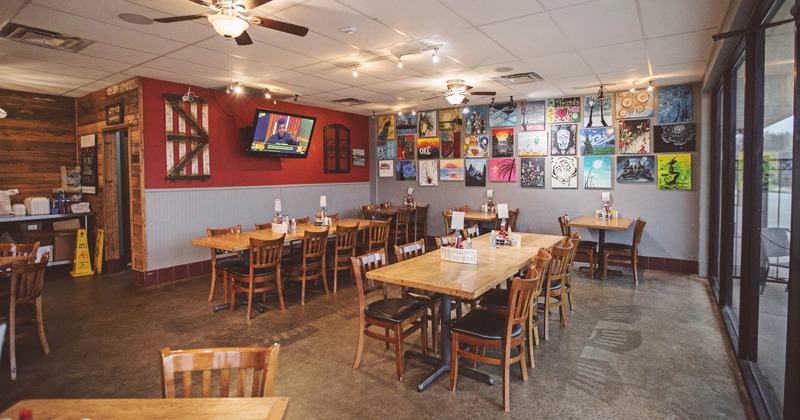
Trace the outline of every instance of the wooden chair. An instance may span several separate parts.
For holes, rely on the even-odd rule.
[[[363,205],[360,207],[362,216],[363,220],[364,219],[370,220],[375,219],[375,214],[373,211],[376,207],[372,204],[366,204],[368,205]]]
[[[595,270],[595,263],[597,260],[598,250],[597,252],[598,244],[596,241],[581,240],[576,251],[577,254],[586,254],[588,261],[589,274],[591,278],[594,278]],[[569,225],[569,216],[565,214],[558,219],[561,230],[563,236],[571,237],[571,229]]]
[[[414,239],[415,242],[421,239],[427,242],[427,219],[429,207],[428,205],[417,205],[415,209]]]
[[[549,339],[549,327],[550,309],[558,309],[563,327],[568,325],[568,321],[565,298],[566,294],[563,285],[565,281],[565,275],[570,259],[575,257],[573,255],[576,249],[571,242],[565,239],[564,243],[558,245],[553,248],[551,253],[552,257],[549,267],[546,283],[544,290],[540,296],[543,300],[540,306],[544,313],[544,336],[546,340]]]
[[[379,208],[383,209],[388,208],[390,208],[392,206],[391,202],[384,202],[379,204]]]
[[[365,336],[385,342],[388,347],[392,343],[395,348],[396,370],[398,380],[403,380],[404,362],[403,340],[418,330],[421,330],[421,345],[423,354],[427,354],[427,330],[426,313],[427,303],[408,298],[390,298],[386,296],[386,290],[381,283],[366,278],[366,272],[388,264],[385,251],[383,249],[350,259],[353,267],[358,291],[359,311],[359,334],[356,354],[353,367],[357,370],[360,366]],[[383,298],[367,304],[367,296],[378,291],[383,291]],[[379,332],[369,329],[375,327],[384,330]]]
[[[296,224],[306,224],[310,223],[310,217],[305,217],[303,218],[296,218],[295,220]]]
[[[301,281],[301,306],[305,301],[306,283],[311,280],[317,281],[321,279],[323,283],[325,294],[329,294],[327,282],[326,263],[326,247],[330,228],[326,227],[322,231],[305,230],[301,256],[294,256],[287,267],[287,280]]]
[[[392,239],[395,246],[408,242],[409,224],[411,211],[410,209],[400,208],[397,212],[395,222],[391,232]]]
[[[330,221],[338,221],[339,219],[339,213],[337,212],[338,213],[329,214],[326,216],[332,220]]]
[[[442,212],[444,220],[444,226],[445,232],[444,234],[445,236],[449,234],[451,229],[450,229],[452,217],[452,212],[454,212],[450,209],[446,209],[442,211]]]
[[[253,303],[253,293],[262,293],[262,302],[265,298],[266,292],[272,290],[277,290],[281,309],[285,310],[282,288],[281,273],[282,256],[285,234],[276,239],[264,240],[250,238],[249,257],[249,264],[236,266],[226,269],[226,284],[230,284],[231,312],[235,309],[236,303],[234,299],[236,291],[247,293],[247,319],[250,320]],[[263,312],[263,308],[259,306],[259,310]]]
[[[36,242],[33,244],[5,243],[0,243],[0,256],[30,256],[31,258],[30,262],[34,262],[37,255],[40,242]],[[0,279],[6,278],[10,278],[11,273],[11,269],[8,268],[4,270],[0,270]]]
[[[212,270],[211,277],[211,284],[208,299],[208,303],[213,300],[215,291],[216,283],[220,281],[224,281],[224,273],[227,268],[243,264],[242,254],[238,252],[232,252],[211,248],[211,266]],[[212,237],[235,233],[241,233],[241,225],[237,225],[232,227],[212,229],[214,228],[206,228],[207,237]],[[227,289],[223,287],[224,300],[227,302],[229,298]]]
[[[356,249],[357,237],[359,229],[359,221],[353,226],[337,226],[335,237],[333,241],[333,249],[331,249],[329,265],[334,272],[333,294],[336,294],[338,289],[338,273],[341,271],[350,271],[352,268],[350,258],[356,256]]]
[[[455,211],[464,212],[470,211],[469,210],[469,206],[467,205],[464,206],[455,208]]]
[[[431,321],[431,349],[435,352],[437,349],[437,334],[439,326],[439,309],[442,298],[440,294],[430,292],[419,289],[402,287],[403,297],[410,297],[425,302],[428,306],[428,312],[427,316]],[[425,254],[426,245],[424,240],[417,241],[394,247],[396,259],[399,262]]]
[[[391,219],[385,221],[371,220],[369,224],[367,239],[366,243],[362,246],[358,247],[357,252],[359,254],[371,252],[383,248],[385,253],[388,247],[391,223]]]
[[[435,240],[437,247],[437,249],[442,247],[445,246],[451,246],[455,244],[457,240],[457,236],[454,234],[450,234],[452,235],[447,235],[440,237],[436,237]]]
[[[49,354],[50,350],[45,333],[43,324],[42,293],[46,270],[50,255],[47,251],[41,256],[41,262],[23,261],[12,264],[9,293],[0,303],[0,323],[8,323],[8,329],[10,364],[11,379],[16,380],[17,376],[16,353],[16,339],[19,327],[24,327],[32,323],[37,330],[40,342],[45,354]]]
[[[572,253],[572,258],[567,264],[567,270],[565,274],[565,282],[566,292],[569,303],[569,309],[572,310],[574,309],[574,298],[572,292],[572,273],[574,268],[574,264],[575,258],[577,254],[578,245],[581,240],[581,235],[577,232],[573,232],[570,238],[570,241],[574,247],[575,247],[576,251]]]
[[[534,279],[528,280],[517,277],[513,279],[505,314],[499,312],[480,309],[473,310],[461,319],[453,321],[451,328],[452,334],[452,346],[450,376],[450,391],[455,391],[457,382],[459,358],[462,357],[480,362],[503,366],[503,403],[505,411],[510,411],[510,364],[519,363],[522,380],[527,381],[527,369],[525,358],[523,325],[528,319],[532,299],[536,298],[534,293],[541,276],[537,273],[533,273]],[[502,358],[489,357],[476,351],[477,347],[502,349]],[[468,351],[460,348],[460,343],[468,343],[474,350]],[[518,349],[512,357],[511,347]]]
[[[480,235],[480,230],[479,225],[476,224],[472,226],[462,229],[462,239],[473,238],[474,238]]]
[[[514,210],[509,210],[509,216],[506,222],[506,226],[511,229],[512,233],[517,231],[517,221],[520,213],[520,209],[518,208]],[[502,219],[497,218],[495,221],[495,227],[494,229],[499,231],[502,223]]]
[[[628,264],[632,266],[634,280],[634,284],[638,284],[638,244],[640,243],[644,228],[646,224],[645,220],[641,218],[637,218],[635,224],[632,242],[631,245],[619,243],[604,243],[603,274],[604,281],[607,277],[608,267],[609,263],[622,264]]]
[[[170,350],[169,346],[160,350],[162,369],[163,398],[177,398],[179,393],[181,398],[271,397],[273,392],[280,346],[275,344],[270,347],[215,348],[182,350]],[[176,392],[176,374],[180,377],[180,390]],[[200,378],[199,386],[193,383],[193,378]],[[212,393],[212,387],[217,387]]]
[[[255,223],[255,230],[270,230],[272,226],[272,223],[270,222],[268,223]]]

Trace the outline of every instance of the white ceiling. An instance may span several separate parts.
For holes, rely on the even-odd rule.
[[[450,106],[443,98],[428,99],[445,89],[446,79],[463,79],[477,91],[496,91],[499,101],[569,96],[596,92],[598,83],[615,84],[611,89],[627,89],[637,80],[641,88],[653,79],[656,86],[701,81],[714,45],[710,36],[719,31],[731,0],[402,0],[273,0],[250,13],[309,27],[308,36],[299,37],[252,25],[248,32],[255,44],[241,47],[217,34],[206,20],[140,25],[125,22],[117,16],[122,13],[136,13],[154,18],[205,13],[209,10],[187,0],[3,0],[0,4],[0,28],[11,22],[95,41],[89,47],[76,54],[0,39],[0,88],[79,97],[137,75],[200,87],[221,87],[233,80],[254,88],[267,88],[298,96],[301,103],[365,115],[404,108],[431,109]],[[492,79],[498,76],[533,71],[542,75],[544,82],[504,85]],[[356,106],[339,105],[331,101],[353,97],[370,103]],[[419,52],[403,56],[404,69],[397,68],[395,55],[413,51]],[[431,58],[433,46],[439,46],[440,62],[434,64]],[[360,62],[358,78],[351,77],[351,66]],[[491,98],[471,97],[472,103],[488,103]],[[340,28],[355,27],[355,33],[345,35]]]

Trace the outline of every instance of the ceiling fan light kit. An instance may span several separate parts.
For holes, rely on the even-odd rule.
[[[241,35],[246,30],[249,28],[249,23],[245,20],[232,15],[226,14],[223,10],[223,13],[214,15],[209,15],[208,19],[217,33],[227,38],[235,38]]]

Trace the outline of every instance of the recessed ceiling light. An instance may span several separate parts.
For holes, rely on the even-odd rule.
[[[509,67],[499,67],[493,70],[496,72],[503,73],[513,71],[513,68]]]
[[[351,34],[356,32],[356,28],[352,26],[348,26],[340,29],[340,32],[347,34]]]
[[[153,20],[150,17],[135,13],[122,13],[117,16],[122,20],[130,23],[142,25],[152,24]]]

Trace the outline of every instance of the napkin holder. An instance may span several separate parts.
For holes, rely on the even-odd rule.
[[[273,223],[271,227],[273,233],[281,234],[285,234],[288,233],[288,225],[285,223]]]
[[[461,249],[450,247],[441,247],[440,250],[440,256],[442,260],[453,262],[471,264],[477,264],[477,250],[473,249]]]

